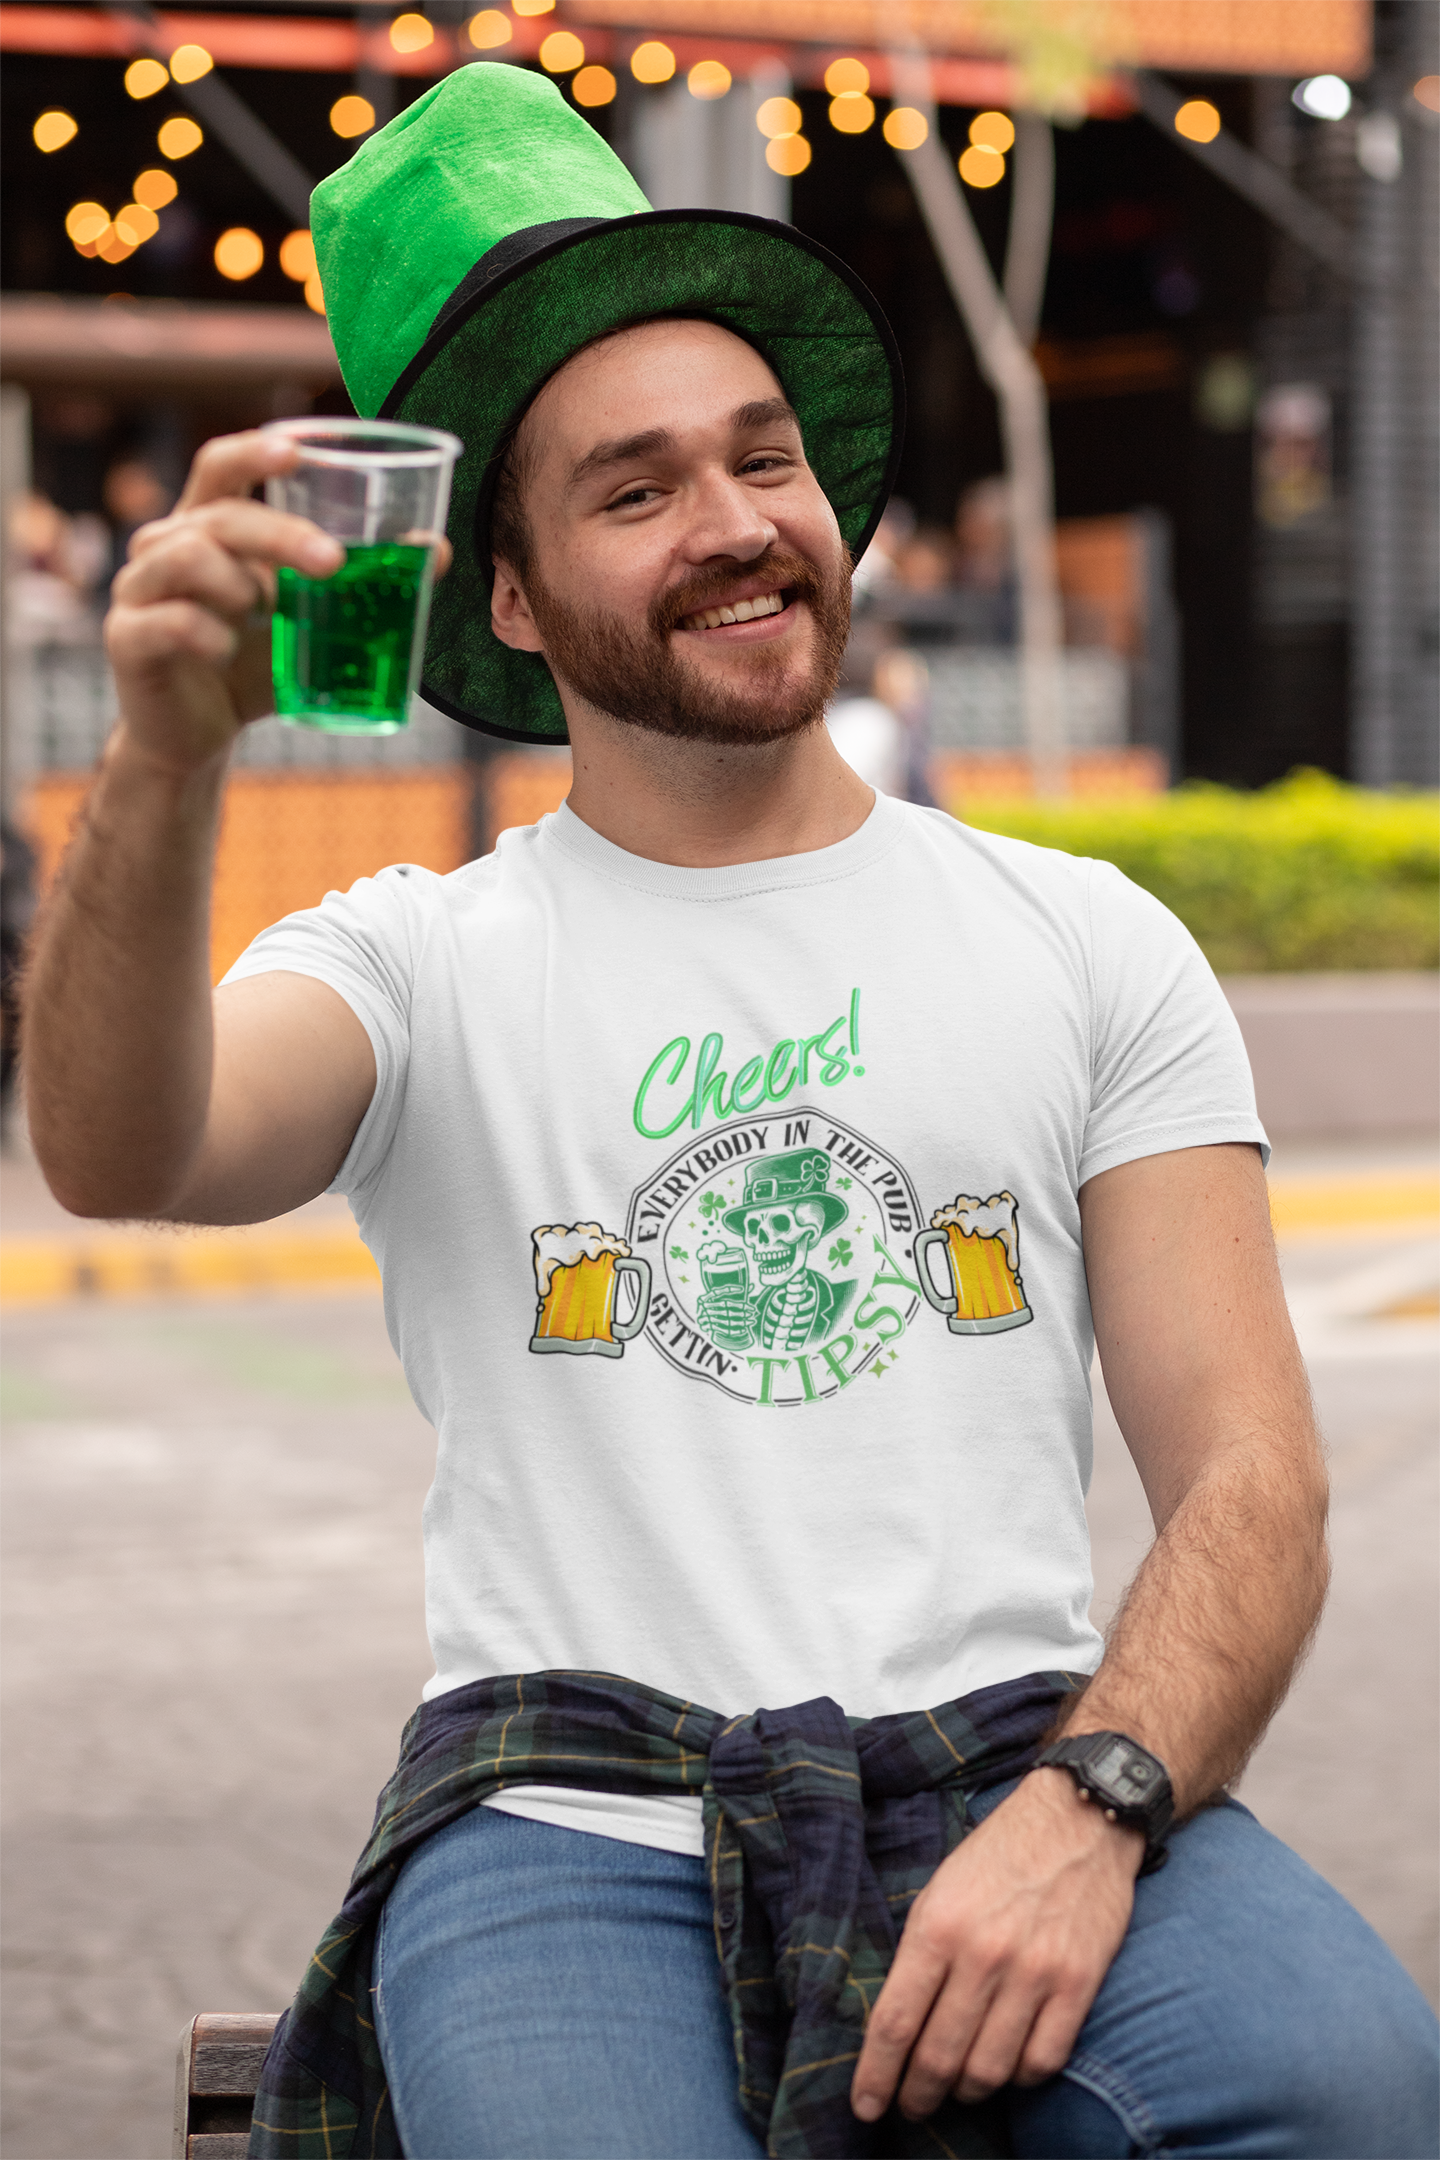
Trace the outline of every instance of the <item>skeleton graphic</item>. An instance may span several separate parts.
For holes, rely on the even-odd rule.
[[[848,1218],[847,1204],[827,1190],[831,1158],[821,1149],[801,1149],[757,1163],[747,1170],[743,1202],[723,1214],[724,1227],[744,1243],[751,1282],[742,1288],[729,1271],[722,1287],[718,1265],[713,1277],[707,1266],[708,1248],[701,1248],[701,1264],[706,1270],[707,1292],[697,1303],[697,1318],[714,1341],[739,1350],[757,1343],[766,1351],[790,1355],[824,1339],[839,1316],[838,1288],[808,1265],[811,1250],[818,1240]],[[734,1253],[734,1247],[717,1249],[715,1261]]]

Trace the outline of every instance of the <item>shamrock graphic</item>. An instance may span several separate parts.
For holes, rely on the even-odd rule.
[[[708,1222],[721,1212],[726,1203],[722,1194],[714,1192],[706,1192],[698,1203],[700,1213]]]
[[[688,1260],[690,1254],[685,1249],[678,1245],[673,1245],[670,1249],[670,1256],[675,1259],[680,1260]]]
[[[838,1188],[847,1191],[851,1189],[853,1181],[850,1178],[841,1176],[836,1178],[835,1183]]]
[[[848,1266],[853,1256],[853,1247],[848,1240],[840,1238],[829,1248],[828,1259],[832,1268],[836,1268]]]

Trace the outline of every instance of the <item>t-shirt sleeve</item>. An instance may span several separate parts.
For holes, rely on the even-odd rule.
[[[1090,864],[1090,924],[1094,1010],[1091,1094],[1079,1169],[1080,1183],[1123,1162],[1187,1147],[1232,1142],[1254,1142],[1268,1163],[1270,1147],[1256,1109],[1253,1081],[1240,1029],[1209,965],[1190,933],[1168,909],[1105,862]]]
[[[404,1104],[410,1038],[410,1001],[416,955],[436,880],[434,873],[406,864],[357,881],[346,893],[330,892],[318,907],[288,915],[256,937],[223,978],[222,986],[275,971],[301,974],[325,983],[343,997],[367,1030],[378,1072],[375,1091],[345,1159],[328,1191],[353,1197],[382,1167]]]

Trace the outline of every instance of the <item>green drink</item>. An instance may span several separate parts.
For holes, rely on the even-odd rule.
[[[313,580],[288,567],[279,568],[273,630],[272,662],[277,714],[332,732],[391,733],[407,725],[417,613],[427,599],[432,548],[387,540],[373,545],[349,545],[344,562],[331,579]]]
[[[315,580],[288,566],[279,567],[272,627],[272,674],[276,713],[290,723],[342,734],[386,736],[407,726],[411,698],[419,682],[437,547],[444,536],[452,467],[464,445],[448,433],[397,423],[321,416],[272,422],[265,431],[290,447],[293,462],[265,482],[268,505],[308,520],[345,547],[345,559],[333,576]]]

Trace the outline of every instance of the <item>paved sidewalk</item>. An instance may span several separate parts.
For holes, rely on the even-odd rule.
[[[10,1310],[6,1327],[6,2002],[3,2032],[6,2160],[161,2160],[168,2149],[174,2040],[194,2010],[281,2008],[336,1904],[429,1665],[421,1604],[419,1516],[434,1454],[431,1432],[407,1398],[374,1292],[342,1285],[267,1293],[65,1297]],[[1282,1253],[1334,1465],[1336,1586],[1312,1659],[1248,1772],[1242,1797],[1360,1906],[1435,1999],[1437,1719],[1435,1539],[1439,1249],[1423,1217],[1295,1228]],[[1107,1614],[1148,1543],[1148,1517],[1133,1469],[1102,1399],[1092,1497],[1099,1615]],[[1297,1183],[1421,1176],[1432,1157],[1352,1154],[1276,1162]],[[337,1228],[330,1202],[309,1218]]]

